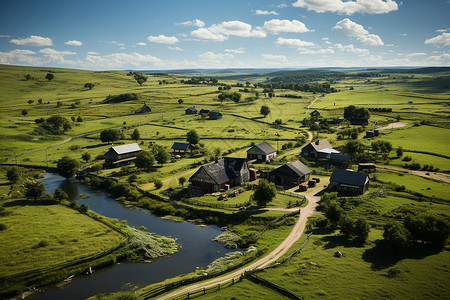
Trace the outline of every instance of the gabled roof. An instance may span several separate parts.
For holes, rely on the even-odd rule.
[[[276,152],[276,149],[270,145],[270,144],[265,141],[255,145],[248,150],[246,151],[249,152],[260,154],[266,154],[264,155],[270,154]]]
[[[301,162],[298,160],[296,161],[286,163],[287,168],[288,167],[298,175],[302,177],[303,176],[312,173],[312,170],[310,169]]]
[[[320,116],[321,115],[319,111],[315,110],[309,114],[312,116]]]
[[[188,110],[193,112],[197,112],[197,109],[194,107],[189,107],[191,108],[187,108],[186,111],[188,111]]]
[[[329,143],[327,139],[322,140],[313,142],[312,142],[308,145],[310,145],[317,151],[328,148],[331,148],[332,150],[332,145]]]
[[[332,148],[326,148],[319,150],[316,152],[327,154],[329,155],[333,153],[335,154],[339,154],[340,152]]]
[[[351,160],[351,156],[350,155],[346,155],[338,153],[331,153],[330,155],[325,158],[327,158],[334,161],[349,162]]]
[[[184,143],[176,142],[172,145],[171,149],[178,150],[188,150],[190,146],[188,143]]]
[[[366,173],[350,171],[338,169],[334,169],[330,178],[330,182],[336,182],[341,184],[345,184],[357,186],[363,186],[369,181],[369,177]]]
[[[202,169],[218,184],[225,183],[239,176],[239,172],[241,171],[245,164],[246,159],[242,158],[232,158],[226,157],[215,162],[209,163],[202,166],[199,170]],[[189,181],[196,175],[198,171],[192,175]]]
[[[131,143],[133,144],[128,144],[117,146],[111,147],[110,150],[112,150],[118,154],[124,154],[133,152],[140,151],[142,150],[137,143]]]

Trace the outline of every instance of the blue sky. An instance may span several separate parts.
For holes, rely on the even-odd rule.
[[[285,1],[247,0],[207,1],[193,0],[167,1],[79,0],[66,1],[58,0],[29,0],[19,1],[2,0],[0,16],[0,64],[64,67],[96,70],[113,69],[142,69],[231,68],[301,67],[450,66],[450,0],[297,0]]]

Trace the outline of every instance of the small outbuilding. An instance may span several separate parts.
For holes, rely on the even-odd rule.
[[[223,117],[222,113],[218,112],[209,112],[208,117],[209,115],[209,120],[217,120],[222,118]]]
[[[139,113],[146,113],[151,112],[151,108],[144,103],[144,104],[140,109],[138,112]]]
[[[329,187],[331,190],[335,190],[339,192],[351,193],[352,194],[361,195],[365,193],[368,189],[369,185],[369,178],[368,174],[360,172],[356,172],[348,170],[334,169],[330,178],[330,182]]]
[[[333,153],[340,153],[340,152],[332,148],[332,145],[328,142],[327,138],[323,140],[317,141],[309,143],[309,144],[302,148],[302,156],[306,157],[319,158],[325,158],[329,155]]]
[[[265,141],[264,141],[260,143],[253,146],[248,150],[247,151],[247,159],[250,160],[255,160],[255,159],[259,162],[265,162],[270,161],[270,160],[275,158],[278,151],[267,142]]]
[[[184,154],[189,150],[191,150],[190,144],[186,143],[175,142],[172,146],[171,149],[172,149],[174,154]]]
[[[127,164],[135,160],[137,156],[142,150],[137,143],[129,144],[111,147],[105,155],[105,167],[116,167]]]
[[[292,186],[297,185],[303,182],[309,178],[309,176],[313,171],[310,169],[301,162],[297,160],[298,161],[289,162],[282,166],[269,172],[268,177],[269,181],[273,182],[277,185],[284,186]]]
[[[311,115],[309,116],[314,117],[321,117],[321,115],[319,111],[315,110],[309,114]]]
[[[187,108],[185,111],[185,114],[197,114],[197,109],[194,107],[189,107],[191,108]]]
[[[331,153],[330,155],[326,157],[328,160],[329,164],[346,168],[350,163],[351,159],[351,156],[338,153]]]
[[[376,170],[377,169],[375,164],[373,163],[359,163],[358,166],[358,171],[366,170],[367,171],[371,172],[375,172]]]

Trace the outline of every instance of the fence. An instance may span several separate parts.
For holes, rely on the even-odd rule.
[[[245,273],[245,276],[252,281],[256,283],[261,284],[269,288],[274,290],[279,293],[291,299],[298,300],[303,300],[304,298],[296,295],[288,290],[277,285],[254,274],[252,273]]]
[[[193,205],[205,207],[216,208],[238,208],[248,206],[252,203],[250,201],[239,203],[232,204],[224,203],[210,203],[197,200],[194,200],[185,198],[185,199],[182,200],[182,202]]]
[[[288,191],[285,191],[282,190],[278,191],[279,193],[294,197],[298,198],[302,198],[302,200],[301,204],[303,204],[306,198],[305,196],[300,194]]]
[[[223,288],[225,288],[233,285],[238,282],[242,281],[242,276],[240,276],[237,280],[233,278],[232,279],[209,287],[196,290],[180,295],[177,296],[172,298],[174,300],[182,300],[194,298],[199,296],[204,295],[208,292],[212,292],[219,291]]]

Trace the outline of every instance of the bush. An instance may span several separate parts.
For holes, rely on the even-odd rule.
[[[2,223],[0,223],[0,231],[2,231],[7,229],[7,225],[6,225]]]
[[[160,189],[163,185],[163,182],[159,179],[154,179],[154,182],[153,180],[156,189]]]

